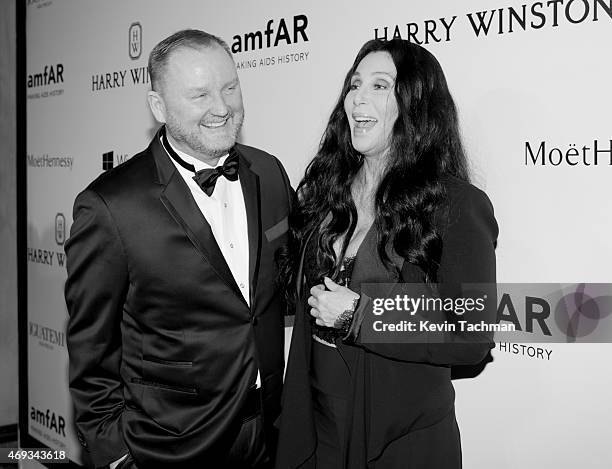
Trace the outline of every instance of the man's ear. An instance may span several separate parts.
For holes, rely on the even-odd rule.
[[[147,93],[147,98],[149,106],[156,120],[160,123],[166,123],[166,111],[165,104],[162,97],[158,92],[152,90]]]

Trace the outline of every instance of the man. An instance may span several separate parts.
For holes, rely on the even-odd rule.
[[[270,467],[275,441],[273,424],[279,413],[283,370],[283,302],[275,287],[277,271],[274,254],[285,245],[291,188],[284,169],[276,158],[259,150],[234,143],[244,118],[241,91],[235,65],[227,46],[221,39],[198,30],[182,30],[159,43],[150,54],[149,65],[152,87],[147,100],[156,119],[163,125],[146,150],[101,176],[76,198],[70,239],[66,243],[68,277],[65,290],[69,314],[68,335],[70,386],[79,438],[95,467],[232,468]]]

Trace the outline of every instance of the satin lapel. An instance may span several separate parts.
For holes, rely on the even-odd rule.
[[[242,189],[245,204],[247,220],[249,252],[250,303],[253,309],[258,277],[258,272],[261,253],[261,242],[260,235],[262,231],[261,208],[261,199],[259,177],[251,168],[250,160],[244,157],[239,150],[234,149],[238,155],[240,160],[239,171],[239,179]]]
[[[162,146],[158,142],[154,142],[153,151],[158,167],[159,183],[165,186],[161,193],[160,198],[163,204],[173,217],[182,227],[195,247],[199,250],[218,275],[242,298],[242,295],[213,235],[210,225],[202,214],[191,194],[190,190],[170,160]]]

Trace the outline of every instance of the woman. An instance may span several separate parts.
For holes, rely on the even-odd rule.
[[[459,136],[456,111],[442,71],[436,59],[422,47],[402,40],[383,41],[371,40],[362,47],[346,77],[340,98],[331,115],[318,152],[298,188],[298,201],[293,229],[300,250],[286,270],[294,272],[291,293],[296,303],[296,316],[286,376],[277,463],[276,468],[461,468],[460,436],[454,414],[454,394],[450,373],[450,365],[480,363],[489,352],[491,343],[437,344],[379,344],[362,342],[361,328],[370,300],[360,289],[361,283],[436,283],[450,291],[459,283],[494,283],[497,227],[487,195],[469,184],[466,161]]]

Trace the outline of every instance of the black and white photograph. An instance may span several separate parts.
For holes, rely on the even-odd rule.
[[[0,0],[0,134],[0,468],[211,469],[608,469],[612,467],[612,249],[610,245],[612,184],[611,77],[612,0],[420,0],[356,1],[238,0],[130,0]]]

